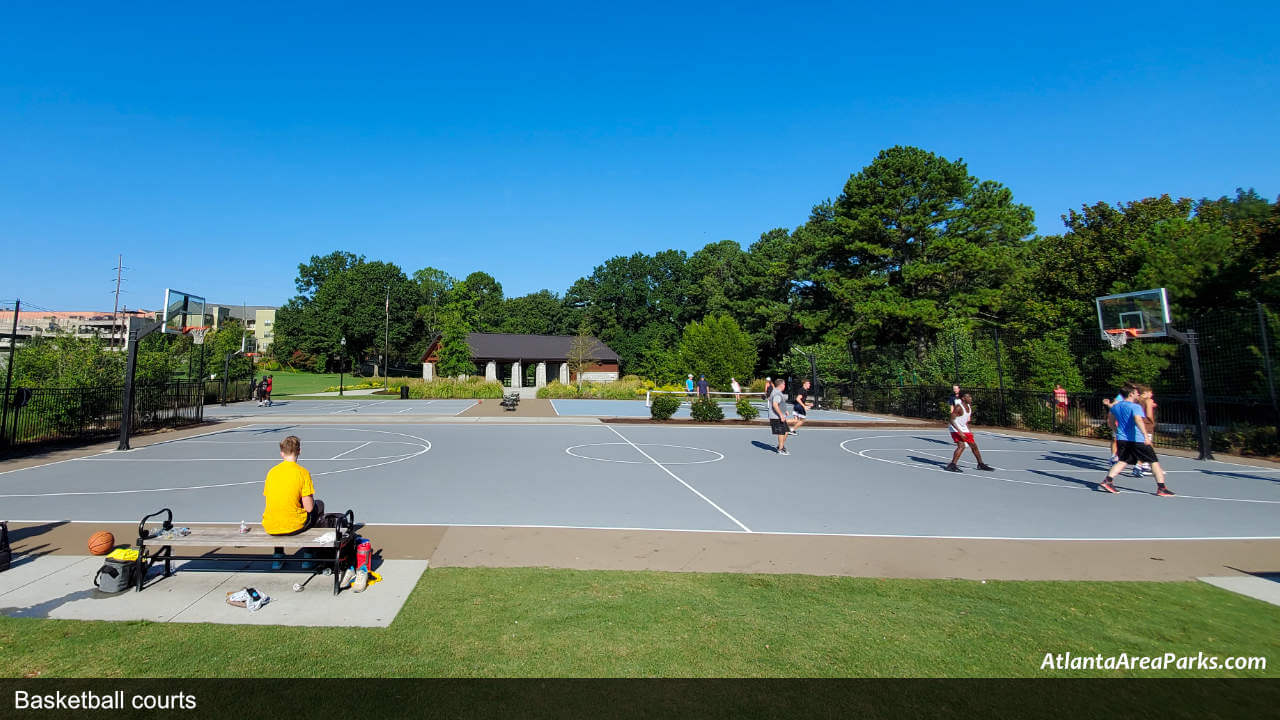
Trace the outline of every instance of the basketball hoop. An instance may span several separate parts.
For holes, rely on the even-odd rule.
[[[1112,349],[1115,350],[1122,348],[1131,338],[1136,338],[1138,334],[1138,330],[1134,329],[1109,329],[1104,332],[1103,338],[1108,341]]]
[[[207,327],[189,327],[183,328],[183,332],[190,335],[195,345],[203,345],[206,332],[211,328]]]

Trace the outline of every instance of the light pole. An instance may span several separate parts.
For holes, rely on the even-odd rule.
[[[343,397],[343,386],[345,354],[345,349],[347,341],[344,335],[340,340],[341,348],[339,362],[340,374],[339,396]]]

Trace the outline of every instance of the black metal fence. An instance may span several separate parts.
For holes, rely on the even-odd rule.
[[[47,444],[103,440],[119,436],[122,416],[123,387],[109,387],[65,389],[35,388],[13,388],[3,395],[4,421],[0,431],[0,449],[4,451]],[[203,412],[210,383],[180,382],[159,386],[139,386],[135,388],[135,404],[132,425],[135,431],[197,424],[203,421]]]

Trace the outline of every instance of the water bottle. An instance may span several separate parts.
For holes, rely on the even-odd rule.
[[[249,528],[245,521],[242,520],[239,529],[239,533],[243,534],[247,534],[249,532]]]

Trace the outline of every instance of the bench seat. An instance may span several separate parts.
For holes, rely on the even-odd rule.
[[[171,509],[165,508],[143,518],[138,527],[136,590],[142,591],[150,567],[163,560],[165,578],[172,574],[171,560],[194,560],[220,562],[260,561],[269,559],[291,562],[291,558],[282,559],[256,554],[224,552],[222,548],[281,548],[322,550],[312,558],[303,558],[317,568],[331,567],[334,577],[334,595],[340,591],[340,573],[344,562],[354,562],[355,529],[354,516],[350,510],[345,513],[335,528],[312,528],[294,535],[282,536],[269,535],[259,526],[252,526],[249,533],[239,533],[239,525],[192,526],[188,535],[177,535]],[[174,548],[191,548],[210,549],[197,554],[174,554]],[[158,528],[147,528],[148,519],[164,517]],[[320,537],[331,534],[329,542],[321,542]]]
[[[191,528],[191,534],[186,536],[158,537],[145,538],[147,545],[165,545],[177,547],[246,547],[329,548],[333,547],[333,541],[322,543],[316,540],[327,533],[337,533],[334,528],[313,528],[297,535],[283,536],[270,535],[258,528],[254,528],[248,533],[243,534],[238,531],[238,526],[223,527],[219,526],[210,527],[203,526]]]

